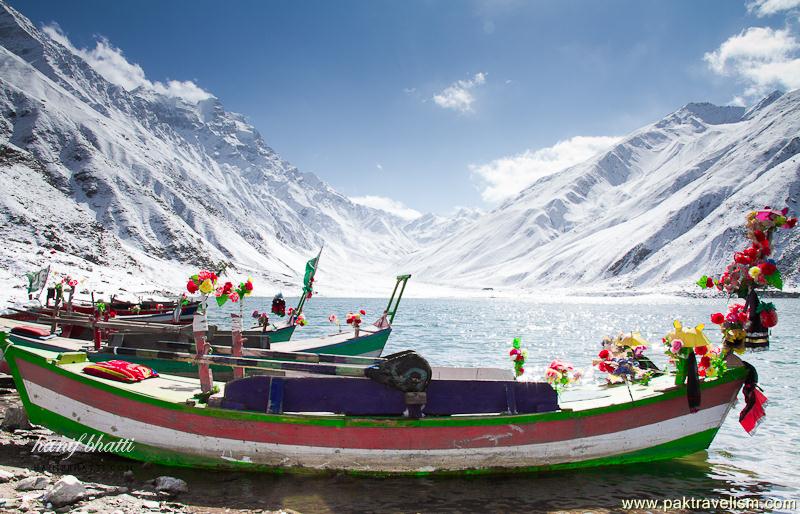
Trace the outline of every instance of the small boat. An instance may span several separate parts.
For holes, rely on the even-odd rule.
[[[87,341],[61,337],[50,333],[50,326],[0,318],[0,330],[8,331],[10,341],[21,346],[57,352],[86,351],[89,360],[96,362],[120,357],[131,362],[139,363],[166,373],[188,376],[197,376],[197,366],[191,361],[159,360],[156,356],[176,352],[193,352],[192,329],[190,325],[181,325],[130,323],[120,320],[98,321],[72,321],[99,329],[115,331],[104,345],[90,345]],[[393,322],[410,275],[399,275],[385,311],[373,325],[320,337],[273,343],[269,332],[265,333],[259,329],[244,331],[245,342],[244,355],[256,359],[261,358],[267,350],[333,355],[377,357],[381,355],[391,333]],[[214,354],[231,355],[231,331],[215,331],[210,332],[211,347]],[[232,371],[230,366],[211,365],[211,370],[221,379],[232,378]]]
[[[269,374],[215,383],[219,391],[204,404],[194,401],[201,388],[200,380],[164,374],[135,383],[122,383],[84,373],[90,362],[85,352],[56,352],[25,347],[7,341],[0,342],[31,422],[78,441],[93,437],[120,444],[107,446],[108,450],[127,458],[171,466],[271,471],[344,471],[359,474],[472,474],[540,471],[653,461],[683,456],[708,448],[746,380],[753,381],[747,366],[731,353],[725,373],[700,382],[701,401],[692,409],[687,402],[687,386],[674,384],[674,376],[654,377],[647,385],[631,384],[627,387],[598,387],[591,397],[560,398],[549,383],[515,381],[509,371],[493,369],[433,368],[413,351],[378,359],[289,353],[290,362],[209,356],[205,362],[265,369]]]

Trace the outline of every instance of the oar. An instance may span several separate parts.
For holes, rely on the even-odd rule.
[[[255,357],[262,359],[300,362],[344,364],[367,366],[381,362],[385,359],[378,358],[351,356],[320,354],[301,352],[285,352],[255,348],[246,348],[245,346],[244,351],[247,357]],[[156,344],[180,351],[180,350],[191,352],[194,347],[193,343],[177,341],[158,341]],[[212,349],[216,352],[223,354],[230,354],[231,350],[231,346],[211,345]]]
[[[352,365],[346,364],[342,365],[302,362],[289,362],[241,357],[234,357],[211,355],[205,355],[199,358],[192,354],[166,351],[150,350],[122,347],[106,347],[103,352],[112,353],[116,355],[141,357],[142,358],[183,362],[194,364],[214,364],[232,367],[242,367],[256,369],[297,371],[317,374],[341,376],[360,377],[365,376],[366,365]]]

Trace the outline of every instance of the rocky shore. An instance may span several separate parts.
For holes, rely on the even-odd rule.
[[[166,470],[104,454],[77,451],[71,455],[67,452],[38,451],[38,448],[57,448],[61,439],[50,431],[28,423],[18,395],[9,377],[0,376],[0,492],[0,512],[14,514],[28,514],[49,512],[98,514],[169,513],[290,513],[295,511],[284,509],[279,505],[263,505],[258,497],[252,498],[253,508],[229,508],[224,495],[205,486],[193,487],[191,481],[163,474]]]

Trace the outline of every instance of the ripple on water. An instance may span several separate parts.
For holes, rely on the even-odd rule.
[[[252,485],[270,483],[274,490],[269,496],[287,507],[303,511],[379,510],[386,512],[414,510],[439,511],[500,511],[604,508],[618,509],[622,498],[728,497],[800,499],[800,403],[796,401],[796,352],[800,345],[800,299],[775,299],[781,321],[773,331],[770,351],[746,354],[745,358],[758,369],[761,384],[770,400],[767,419],[753,438],[747,435],[738,424],[738,406],[727,419],[709,451],[667,462],[540,475],[459,479],[366,479],[343,476],[310,478],[249,476],[224,484],[254,500],[253,494],[263,496],[265,488]],[[489,299],[403,299],[386,353],[415,348],[434,365],[509,367],[507,352],[513,337],[521,337],[529,353],[528,369],[539,376],[552,358],[563,358],[582,368],[589,367],[603,336],[637,329],[649,340],[657,344],[676,318],[691,326],[705,322],[709,336],[715,340],[715,327],[709,323],[710,313],[726,309],[724,299],[640,298],[587,298],[552,301]],[[295,332],[295,338],[314,337],[335,331],[326,319],[333,312],[343,319],[345,312],[365,308],[370,320],[385,307],[385,300],[330,299],[317,297],[307,304],[305,313],[310,325]],[[268,298],[249,298],[247,311],[268,309]],[[212,308],[211,319],[224,324],[231,306],[221,310]],[[663,366],[666,359],[657,348],[649,352],[656,363]],[[216,488],[214,479],[207,479],[209,488]]]

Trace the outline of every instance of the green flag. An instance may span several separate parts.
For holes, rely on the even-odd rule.
[[[28,280],[28,284],[27,291],[29,295],[36,293],[38,294],[45,286],[50,270],[50,266],[49,266],[36,272],[25,273]]]
[[[314,276],[316,269],[318,257],[316,257],[309,260],[306,265],[304,279],[304,289],[309,290],[311,289],[311,281]]]

